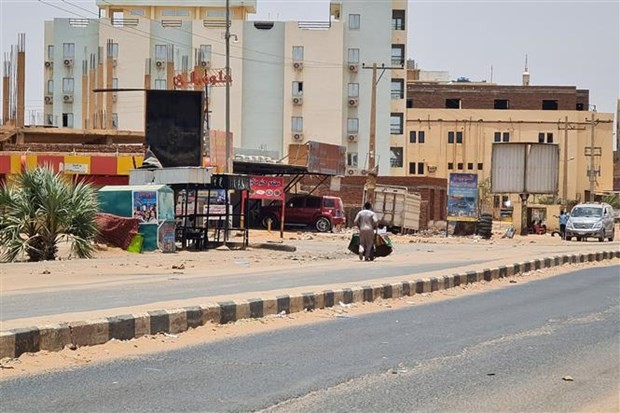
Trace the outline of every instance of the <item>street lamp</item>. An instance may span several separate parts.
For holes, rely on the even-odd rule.
[[[225,173],[232,173],[233,171],[231,151],[232,153],[232,141],[230,138],[230,67],[230,40],[231,36],[230,29],[230,7],[229,0],[226,0],[226,17],[225,40],[226,55],[225,66],[226,83],[225,98],[225,134],[226,162],[224,170]]]

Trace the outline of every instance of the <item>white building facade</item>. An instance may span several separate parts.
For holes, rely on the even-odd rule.
[[[230,74],[230,129],[233,134],[235,153],[263,153],[280,158],[286,157],[289,143],[302,143],[310,140],[347,146],[348,174],[363,173],[367,165],[370,130],[372,64],[378,64],[376,91],[376,157],[380,175],[404,175],[403,165],[395,162],[391,149],[405,147],[406,101],[407,0],[362,2],[354,0],[333,1],[330,5],[330,19],[322,22],[289,21],[271,22],[248,20],[256,11],[257,1],[230,0]],[[225,36],[226,12],[224,0],[199,2],[183,0],[115,1],[99,0],[100,18],[55,19],[45,23],[46,64],[44,70],[46,123],[58,127],[144,131],[144,89],[167,89],[192,88],[192,84],[180,86],[175,77],[204,69],[213,77],[226,68]],[[225,81],[209,88],[209,129],[225,130]]]

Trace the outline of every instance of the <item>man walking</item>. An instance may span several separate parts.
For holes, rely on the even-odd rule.
[[[370,203],[366,202],[363,207],[363,209],[355,216],[354,223],[359,229],[359,238],[360,242],[359,249],[359,260],[365,259],[366,261],[370,261],[374,260],[373,250],[374,244],[374,233],[376,226],[377,228],[378,220],[377,215],[372,211],[372,207]]]

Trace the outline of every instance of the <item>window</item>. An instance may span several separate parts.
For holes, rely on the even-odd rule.
[[[360,52],[359,48],[349,48],[348,51],[348,63],[352,64],[356,64],[359,63],[360,59]]]
[[[63,58],[74,58],[75,54],[75,44],[73,43],[63,43]]]
[[[392,30],[401,30],[399,31],[405,30],[406,27],[405,22],[405,10],[393,10],[392,13]]]
[[[53,60],[54,58],[54,45],[48,45],[47,48],[47,56],[48,60]]]
[[[502,142],[509,142],[510,140],[510,133],[508,132],[503,132],[502,137]]]
[[[494,109],[505,110],[505,109],[509,109],[509,101],[505,99],[496,99],[494,102]]]
[[[483,170],[483,163],[478,163],[477,165],[477,169],[479,170]]]
[[[349,30],[359,30],[360,28],[360,14],[349,14],[349,20],[348,24]]]
[[[119,44],[117,43],[111,43],[111,50],[108,52],[111,53],[112,58],[116,59],[118,58],[119,48]]]
[[[576,110],[579,111],[584,111],[585,105],[582,103],[577,103],[576,106]]]
[[[553,133],[548,133],[540,132],[538,135],[538,142],[541,143],[553,143]]]
[[[208,44],[202,44],[201,46],[200,44],[199,57],[199,61],[202,62],[211,62],[212,58],[212,45]]]
[[[145,10],[143,9],[134,9],[130,11],[130,14],[133,15],[140,16],[144,16],[145,12]]]
[[[458,144],[462,144],[463,142],[463,132],[461,131],[457,131],[456,134],[456,143]]]
[[[293,46],[292,49],[292,59],[295,61],[300,61],[304,59],[304,47],[302,46]]]
[[[404,57],[405,53],[404,45],[397,45],[393,44],[392,46],[391,57],[391,64],[393,65],[400,66],[404,66]]]
[[[112,81],[112,89],[118,89],[119,87],[118,78],[113,78]]]
[[[118,129],[118,114],[116,113],[112,113],[112,128],[117,129]]]
[[[359,119],[357,118],[348,118],[347,121],[347,132],[350,133],[358,133],[359,131]]]
[[[314,208],[314,209],[322,207],[321,206],[321,197],[311,196],[306,198],[306,207],[310,208]]]
[[[156,79],[154,82],[154,89],[161,90],[166,90],[167,88],[167,84],[166,79]]]
[[[467,163],[467,169],[469,170],[473,170],[474,166],[474,164],[472,163]]]
[[[425,165],[424,162],[410,162],[409,165],[409,174],[414,175],[423,175],[424,173],[424,169]]]
[[[393,168],[399,168],[403,166],[403,148],[401,147],[391,147],[390,150],[390,166]]]
[[[162,16],[168,16],[166,17],[177,16],[189,16],[189,10],[185,9],[163,9],[161,13]]]
[[[62,116],[62,126],[65,127],[72,128],[74,123],[73,122],[74,118],[73,113],[63,113]]]
[[[74,79],[72,78],[63,78],[63,93],[70,94],[74,92]]]
[[[156,60],[167,60],[167,52],[168,48],[167,45],[157,44],[155,47],[155,56]]]
[[[47,83],[47,94],[52,95],[53,95],[54,91],[54,81],[52,80],[48,80]]]
[[[448,170],[453,170],[454,168],[454,164],[451,162],[449,162],[448,165]]]
[[[358,153],[356,152],[348,152],[347,155],[347,165],[351,167],[357,167],[358,165]]]
[[[451,109],[460,109],[461,107],[461,99],[456,98],[452,98],[450,99],[446,99],[445,102],[445,107]]]
[[[494,135],[494,142],[501,142],[501,132],[495,132]]]
[[[448,144],[452,144],[454,143],[454,139],[455,133],[453,131],[449,131],[448,134]]]
[[[391,82],[391,99],[394,100],[403,99],[404,97],[404,80],[402,79],[392,79]]]
[[[292,95],[295,96],[302,96],[303,94],[303,82],[299,81],[293,81],[292,84]]]
[[[500,206],[500,196],[498,195],[494,195],[493,198],[493,207],[495,208],[499,208]]]
[[[347,165],[351,167],[357,167],[358,165],[358,153],[356,152],[348,152],[347,155]]]
[[[47,114],[46,119],[46,124],[49,125],[53,125],[54,123],[54,115],[52,114]]]
[[[459,170],[463,170],[463,163],[457,163],[457,169]]]
[[[348,97],[351,98],[355,98],[359,97],[359,84],[357,83],[348,83]]]
[[[391,113],[390,124],[390,128],[392,136],[393,135],[399,135],[403,133],[403,114],[401,113]]]
[[[424,143],[425,141],[425,132],[423,131],[410,131],[409,136],[409,142],[412,143]]]
[[[303,130],[303,117],[293,117],[291,118],[292,122],[291,126],[293,132],[302,132]]]
[[[543,100],[542,103],[542,110],[558,110],[558,101],[556,100]]]
[[[220,18],[225,19],[226,15],[226,11],[224,10],[208,10],[206,15],[210,18]]]
[[[407,99],[406,104],[406,108],[413,108],[414,106],[414,104],[413,99]]]

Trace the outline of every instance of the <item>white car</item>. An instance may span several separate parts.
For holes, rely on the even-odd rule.
[[[578,242],[589,237],[596,238],[601,242],[607,239],[612,242],[615,236],[614,217],[615,215],[613,209],[609,204],[603,203],[582,203],[573,207],[566,225],[566,231],[565,236],[566,240],[570,240],[575,236]]]

